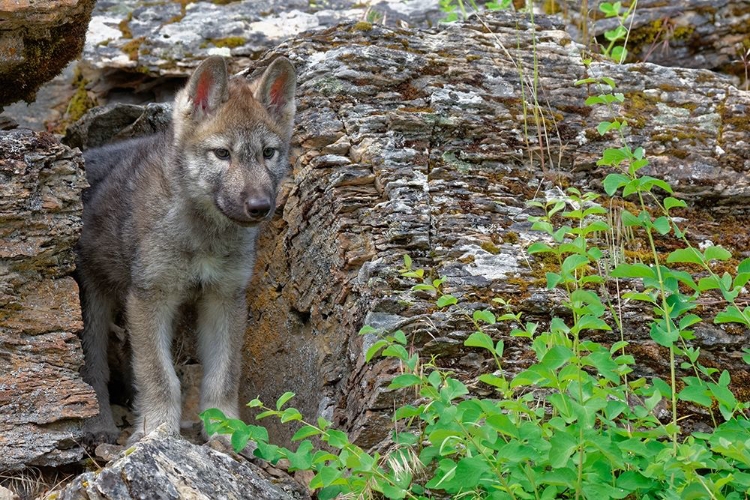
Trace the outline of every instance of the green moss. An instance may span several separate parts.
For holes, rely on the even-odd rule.
[[[137,60],[138,58],[140,48],[145,39],[143,36],[138,38],[134,39],[122,46],[121,49],[125,54],[127,54],[130,60]]]
[[[372,30],[373,26],[373,24],[369,22],[365,21],[359,21],[352,26],[352,31],[361,31],[366,32]]]
[[[506,243],[514,244],[518,243],[519,239],[519,234],[515,232],[511,231],[509,231],[503,234],[503,241],[508,242]]]
[[[563,8],[560,2],[556,0],[545,0],[542,6],[543,12],[548,15],[553,15],[562,12]]]
[[[119,23],[118,27],[122,33],[122,37],[128,39],[132,39],[133,35],[129,25],[129,23],[132,19],[132,11],[128,16]]]
[[[200,48],[207,48],[209,43],[214,45],[215,47],[224,48],[234,48],[242,46],[246,43],[246,39],[242,37],[235,36],[216,39],[210,39],[200,44]]]
[[[494,255],[496,255],[500,253],[500,248],[490,241],[486,241],[481,244],[481,248],[486,251]]]

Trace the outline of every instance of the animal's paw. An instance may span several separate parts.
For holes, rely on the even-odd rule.
[[[145,432],[141,431],[135,431],[137,432],[133,432],[127,440],[126,446],[131,446],[137,443],[142,440],[145,435]]]
[[[94,417],[85,421],[82,430],[82,443],[86,448],[93,449],[100,444],[116,444],[121,432],[113,422],[108,422],[104,419]]]

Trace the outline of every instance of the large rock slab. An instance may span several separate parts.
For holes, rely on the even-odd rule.
[[[94,415],[98,410],[93,390],[81,380],[78,371],[83,362],[82,350],[77,334],[82,328],[77,286],[70,274],[74,267],[73,249],[81,228],[81,209],[80,192],[86,185],[81,154],[62,145],[50,134],[18,130],[0,133],[0,471],[15,471],[31,465],[52,466],[80,459],[83,453],[79,445],[81,419]]]
[[[384,387],[400,367],[388,360],[365,364],[363,354],[376,337],[356,334],[364,323],[389,332],[398,328],[407,332],[410,349],[448,368],[471,387],[482,388],[476,376],[494,370],[494,360],[462,344],[474,329],[465,312],[487,307],[494,296],[509,300],[525,319],[545,325],[560,299],[545,289],[545,261],[524,256],[526,246],[540,236],[531,230],[525,200],[562,194],[562,186],[599,190],[606,171],[595,164],[612,139],[599,137],[595,126],[608,116],[603,109],[585,107],[584,100],[598,89],[572,83],[588,75],[612,76],[626,99],[621,110],[631,123],[627,141],[644,147],[651,161],[650,174],[667,179],[693,206],[687,213],[694,245],[710,239],[740,254],[750,251],[747,228],[750,203],[750,154],[746,116],[750,95],[732,86],[730,79],[708,72],[643,64],[619,66],[602,61],[584,67],[581,50],[559,22],[536,16],[535,21],[502,14],[425,31],[376,26],[363,31],[354,23],[296,39],[278,50],[297,64],[299,81],[297,129],[298,153],[293,181],[280,219],[273,222],[261,240],[258,264],[249,296],[250,322],[246,337],[247,362],[243,396],[271,402],[288,389],[297,393],[296,404],[309,419],[319,414],[333,419],[363,446],[376,446],[388,440],[395,395]],[[750,340],[750,334],[705,323],[695,329],[706,364],[730,368],[741,391],[747,390],[750,373],[737,354]],[[642,376],[664,373],[668,356],[650,340],[644,312],[626,308],[627,336]],[[410,289],[415,282],[398,274],[405,253],[431,277],[445,276],[444,291],[457,297],[458,305],[437,311],[433,297]],[[513,373],[530,360],[529,342],[509,336],[509,324],[488,329],[506,344],[503,368]],[[531,98],[532,69],[538,62],[538,102]],[[272,429],[277,438],[289,438],[293,429],[282,425]]]
[[[209,55],[218,53],[237,58],[257,58],[264,52],[284,41],[306,31],[334,26],[342,21],[367,19],[392,25],[403,22],[421,26],[436,24],[444,15],[439,9],[438,1],[403,2],[399,0],[386,0],[365,3],[352,0],[328,0],[324,2],[310,2],[306,0],[295,0],[282,2],[250,0],[227,2],[189,2],[126,0],[126,1],[99,1],[92,19],[85,52],[85,60],[92,66],[109,71],[119,69],[141,74],[141,79],[133,79],[131,85],[138,85],[140,80],[168,76],[186,76],[198,63]]]
[[[160,428],[140,442],[123,452],[103,469],[78,476],[57,495],[58,500],[139,499],[226,499],[285,500],[310,498],[298,488],[289,487],[289,483],[274,484],[270,477],[252,464],[236,460],[207,446],[197,446],[181,438],[168,435]]]
[[[36,90],[43,84],[59,73],[69,61],[78,57],[83,47],[88,24],[95,0],[22,0],[0,2],[0,86],[3,90],[0,94],[0,107],[20,99],[33,100]]]

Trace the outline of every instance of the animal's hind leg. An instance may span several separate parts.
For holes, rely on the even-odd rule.
[[[113,320],[114,312],[114,303],[112,299],[94,290],[86,289],[82,295],[83,303],[84,330],[82,339],[85,361],[82,371],[83,380],[91,385],[95,391],[99,407],[99,414],[85,421],[83,428],[83,439],[87,445],[91,445],[104,442],[109,443],[115,442],[120,432],[113,419],[109,398],[108,384],[110,376],[107,354],[110,326]]]

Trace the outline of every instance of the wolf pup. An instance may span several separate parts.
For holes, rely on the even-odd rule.
[[[277,58],[259,79],[252,82],[240,77],[228,78],[226,63],[219,57],[210,57],[200,64],[174,102],[171,128],[166,132],[89,151],[84,155],[90,188],[84,195],[83,229],[78,248],[78,269],[83,301],[85,365],[81,375],[95,389],[101,413],[83,424],[86,442],[113,442],[119,434],[109,406],[107,350],[109,332],[116,314],[124,312],[133,353],[136,421],[132,443],[162,424],[173,434],[179,433],[181,410],[180,385],[173,366],[171,348],[176,311],[184,303],[196,304],[197,350],[204,368],[201,390],[201,409],[217,407],[230,417],[239,418],[238,389],[241,364],[240,356],[247,315],[245,293],[254,265],[258,225],[274,212],[278,185],[288,170],[288,153],[293,124],[296,77],[292,64],[285,58]]]

